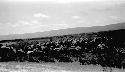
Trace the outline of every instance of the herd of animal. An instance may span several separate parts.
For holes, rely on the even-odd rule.
[[[14,43],[16,44],[6,45],[0,44],[0,60],[1,62],[6,61],[19,61],[40,62],[81,62],[79,63],[83,65],[88,64],[92,64],[96,65],[97,64],[103,66],[113,67],[122,68],[122,67],[125,68],[125,42],[121,40],[121,41],[116,40],[116,38],[115,37],[111,37],[107,35],[97,35],[91,34],[91,35],[80,37],[81,36],[76,37],[76,35],[69,38],[67,35],[68,38],[63,37],[55,39],[53,37],[53,40],[44,42],[36,42],[29,43],[29,41],[21,41]]]

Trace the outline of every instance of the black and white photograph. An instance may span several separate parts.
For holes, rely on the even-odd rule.
[[[0,72],[125,72],[125,0],[0,0]]]

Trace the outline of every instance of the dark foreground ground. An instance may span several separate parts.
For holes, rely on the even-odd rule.
[[[1,62],[0,65],[0,72],[125,72],[125,70],[116,68],[104,68],[99,65],[79,65],[79,63],[39,63],[25,62]]]

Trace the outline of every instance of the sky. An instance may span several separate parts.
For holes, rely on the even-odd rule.
[[[84,27],[101,26],[125,22],[125,1],[123,0],[0,0],[0,35],[17,34],[30,33],[47,31],[54,30],[70,28],[79,27]]]

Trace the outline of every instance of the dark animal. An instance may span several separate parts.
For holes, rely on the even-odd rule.
[[[8,61],[15,60],[15,55],[16,55],[14,51],[13,52],[13,48],[12,50],[11,47],[2,46],[0,49],[0,61]]]

